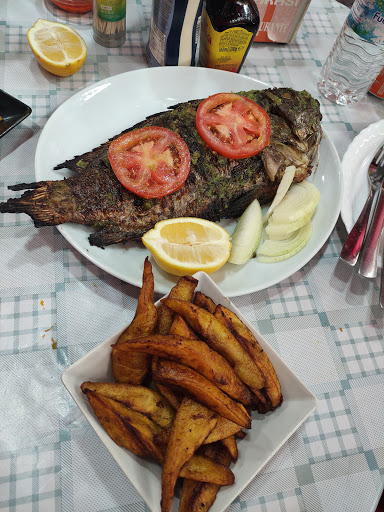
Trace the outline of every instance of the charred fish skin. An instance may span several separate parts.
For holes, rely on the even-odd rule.
[[[263,90],[240,91],[239,94],[252,100],[261,105],[270,117],[272,126],[271,145],[278,143],[296,146],[301,151],[307,151],[313,134],[321,133],[321,127],[320,123],[322,118],[319,106],[319,102],[306,91],[298,91],[288,88],[275,88]],[[155,114],[116,135],[92,150],[56,165],[54,169],[69,169],[79,173],[99,165],[100,161],[107,162],[108,158],[107,154],[110,143],[115,139],[127,132],[145,126],[161,126],[169,128],[184,137],[177,122],[178,118],[184,115],[188,116],[188,124],[194,128],[196,111],[198,106],[202,100],[198,99],[171,106],[167,111]]]
[[[77,169],[76,174],[63,180],[16,185],[10,188],[14,190],[28,190],[20,197],[0,204],[0,212],[26,213],[32,217],[36,226],[76,223],[91,226],[96,230],[89,237],[90,244],[102,247],[112,244],[138,240],[159,221],[169,218],[193,216],[215,221],[225,218],[238,217],[253,199],[258,198],[261,204],[267,203],[273,198],[286,166],[295,163],[299,169],[295,180],[302,181],[311,171],[310,162],[319,145],[321,136],[321,116],[318,102],[305,91],[298,92],[290,89],[274,89],[244,93],[259,103],[269,114],[271,121],[271,144],[255,157],[237,160],[230,160],[209,149],[198,134],[195,125],[196,110],[201,100],[195,100],[178,104],[165,112],[157,114],[134,126],[137,127],[155,125],[170,128],[181,135],[187,144],[191,154],[191,169],[187,180],[181,189],[165,197],[149,200],[143,199],[126,190],[115,177],[108,160],[107,152],[111,139],[93,150],[55,167]]]

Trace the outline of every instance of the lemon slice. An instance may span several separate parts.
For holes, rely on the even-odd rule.
[[[146,233],[142,238],[143,243],[149,250],[157,263],[162,269],[171,274],[180,276],[200,271],[211,273],[222,267],[229,258],[231,247],[230,235],[224,228],[213,222],[198,218],[190,218],[186,217],[166,220],[158,222],[155,227]]]
[[[33,52],[37,60],[42,67],[53,74],[60,76],[69,76],[79,71],[83,65],[87,54],[87,47],[85,42],[79,34],[75,30],[68,26],[60,23],[48,21],[43,19],[38,19],[34,25],[27,32],[28,41]]]

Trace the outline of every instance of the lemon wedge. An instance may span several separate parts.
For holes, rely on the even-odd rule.
[[[213,222],[199,218],[190,218],[186,217],[166,220],[158,222],[155,226],[142,237],[143,244],[148,248],[158,265],[167,272],[174,275],[180,276],[200,271],[211,273],[222,267],[229,258],[231,247],[230,235],[224,228]]]
[[[87,54],[87,47],[85,42],[79,34],[75,30],[68,26],[60,23],[48,21],[43,19],[38,19],[34,25],[27,32],[28,42],[39,64],[45,69],[55,75],[62,76],[69,76],[79,71],[83,65]]]

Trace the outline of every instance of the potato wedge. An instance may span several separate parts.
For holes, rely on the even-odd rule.
[[[162,463],[164,459],[165,447],[170,433],[142,414],[138,412],[128,408],[119,402],[94,392],[88,390],[87,395],[89,399],[89,394],[97,395],[97,398],[117,416],[118,416],[125,426],[127,430],[133,432],[140,443],[146,450],[153,460]]]
[[[199,482],[185,478],[183,484],[179,507],[179,512],[204,512],[208,511],[214,502],[221,485],[207,482]],[[228,451],[223,447],[217,444],[215,445],[210,445],[215,447],[215,453],[211,453],[210,458],[214,461],[219,463],[226,467],[230,466],[231,458]]]
[[[203,444],[210,444],[219,441],[235,434],[241,431],[241,427],[232,421],[231,421],[226,418],[219,416],[216,426],[214,428],[205,440]]]
[[[231,397],[249,407],[252,403],[252,394],[248,387],[242,382],[226,359],[218,353],[210,348],[205,342],[197,340],[189,340],[180,336],[170,335],[166,336],[157,334],[151,336],[129,340],[129,342],[117,345],[113,345],[114,350],[119,351],[144,353],[166,358],[192,368],[211,382]]]
[[[171,290],[168,296],[172,298],[177,298],[188,301],[191,301],[193,297],[194,291],[198,283],[196,279],[190,276],[184,276],[179,278],[175,286]],[[158,321],[157,328],[156,332],[160,334],[169,334],[173,319],[174,312],[165,306],[166,305],[161,304],[158,309]]]
[[[161,301],[174,311],[180,314],[187,322],[207,343],[212,349],[220,353],[233,367],[236,373],[239,377],[253,392],[258,391],[264,387],[265,383],[265,378],[254,361],[233,335],[214,315],[202,308],[191,303],[177,299],[172,299],[166,298]]]
[[[117,344],[126,342],[130,339],[149,335],[154,333],[156,328],[158,315],[156,306],[154,304],[154,280],[152,271],[152,267],[147,257],[144,262],[143,279],[143,284],[139,295],[137,307],[135,315],[130,325],[126,328],[117,341]],[[112,350],[112,365],[114,378],[118,382],[134,384],[142,384],[150,368],[151,357],[147,354],[127,353],[119,352]]]
[[[102,397],[103,396],[88,390],[87,395],[89,402],[102,426],[114,442],[121,447],[125,448],[139,457],[149,460],[154,460],[154,458],[147,448],[136,435],[135,431],[127,428],[122,418],[117,413]]]
[[[211,410],[189,398],[184,398],[178,410],[172,426],[166,450],[162,473],[162,485],[161,508],[162,512],[169,512],[172,502],[175,485],[182,467],[192,456],[213,428],[217,422],[217,415]]]
[[[173,390],[166,386],[162,385],[158,383],[157,382],[156,387],[161,395],[165,398],[175,411],[177,411],[180,406],[182,399],[184,395],[180,392]]]
[[[225,446],[229,453],[233,462],[237,461],[238,457],[238,449],[236,439],[234,435],[228,437],[221,440],[222,445]]]
[[[178,313],[174,313],[173,321],[170,330],[170,334],[183,337],[189,339],[193,339],[197,340],[201,339],[198,336],[182,317]]]
[[[282,396],[280,384],[274,368],[269,358],[256,339],[253,334],[234,313],[222,305],[218,305],[215,312],[216,317],[236,338],[242,346],[250,355],[257,365],[265,377],[265,390],[271,406],[263,408],[269,410],[273,410],[282,403]]]
[[[84,382],[81,386],[82,392],[94,391],[108,398],[114,399],[127,407],[143,414],[163,428],[170,428],[173,422],[175,415],[175,411],[163,397],[159,392],[143,386],[119,383],[101,382]]]
[[[225,417],[245,428],[250,428],[251,424],[251,418],[242,404],[238,403],[225,394],[220,389],[198,373],[187,366],[170,361],[159,359],[153,378],[155,384],[159,383],[180,391],[184,392],[198,402],[206,406],[220,415]]]
[[[194,300],[194,304],[208,311],[213,314],[214,314],[216,307],[216,305],[214,301],[209,297],[202,292],[198,290],[195,294]]]
[[[216,462],[208,457],[200,454],[194,454],[183,466],[180,471],[180,477],[191,479],[197,481],[208,482],[217,484],[221,486],[232,485],[235,480],[234,475],[230,468],[220,463]]]

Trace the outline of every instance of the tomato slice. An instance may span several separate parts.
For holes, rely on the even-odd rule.
[[[116,177],[124,187],[139,196],[146,198],[153,198],[165,196],[179,189],[187,179],[190,168],[190,155],[188,147],[182,138],[174,132],[166,128],[154,126],[136,129],[121,136],[111,143],[108,152],[108,157]]]
[[[271,129],[269,116],[261,106],[249,99],[233,93],[219,93],[211,96],[202,101],[197,109],[196,120],[196,127],[204,142],[212,149],[224,156],[233,159],[246,158],[255,155],[261,151],[269,144]]]

